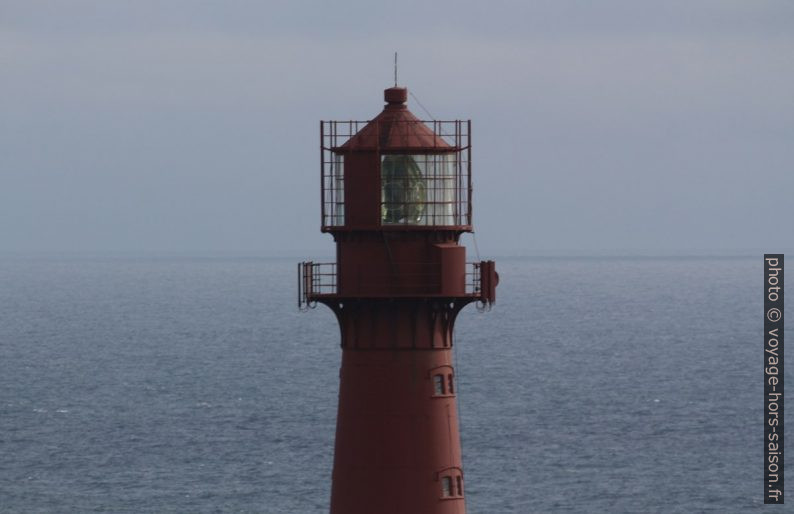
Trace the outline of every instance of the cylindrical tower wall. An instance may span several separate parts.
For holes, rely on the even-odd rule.
[[[461,514],[465,512],[460,440],[455,393],[455,380],[450,347],[434,349],[344,349],[340,374],[340,388],[332,489],[331,514]]]

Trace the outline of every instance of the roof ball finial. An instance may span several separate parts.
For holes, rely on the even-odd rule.
[[[384,90],[384,98],[387,103],[392,105],[397,104],[405,104],[407,100],[408,93],[407,92],[407,88],[403,87],[399,87],[395,86]]]

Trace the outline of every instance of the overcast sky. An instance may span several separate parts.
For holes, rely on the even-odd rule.
[[[794,237],[794,2],[756,0],[451,2],[129,0],[0,0],[0,253],[55,252],[213,253],[315,257],[332,253],[332,238],[319,232],[319,119],[370,119],[382,109],[382,89],[391,85],[393,51],[399,52],[399,79],[437,119],[473,119],[474,223],[482,256],[550,254],[729,254],[793,249]],[[408,107],[422,118],[426,114],[411,100]]]

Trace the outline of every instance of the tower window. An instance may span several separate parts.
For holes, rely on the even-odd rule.
[[[449,497],[453,496],[452,485],[452,478],[448,476],[444,476],[441,480],[442,493],[442,497]]]
[[[459,468],[449,468],[445,471],[452,474],[440,476],[441,494],[441,499],[448,499],[463,498],[463,489],[462,476]]]
[[[429,370],[426,377],[431,383],[433,397],[442,398],[447,398],[455,395],[455,384],[454,369],[449,365],[440,365]]]
[[[434,395],[445,395],[444,379],[443,375],[438,374],[433,376],[434,388]]]

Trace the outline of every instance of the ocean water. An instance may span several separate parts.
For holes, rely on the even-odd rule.
[[[337,324],[327,308],[297,312],[294,260],[210,258],[0,258],[0,511],[25,513],[160,512],[324,513],[328,509],[340,355]],[[496,260],[501,279],[496,307],[484,314],[468,306],[457,319],[455,344],[468,511],[474,514],[572,512],[750,512],[762,510],[762,258],[541,258]]]

